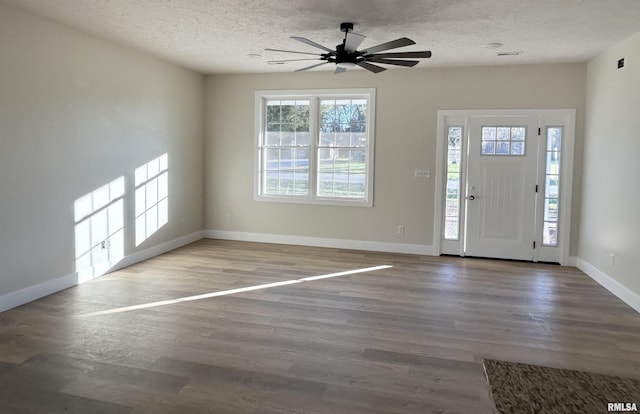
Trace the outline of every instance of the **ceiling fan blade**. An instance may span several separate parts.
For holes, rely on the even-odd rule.
[[[351,53],[357,51],[358,46],[363,42],[366,37],[362,35],[351,32],[347,32],[345,37],[345,41],[344,50]]]
[[[326,61],[328,62],[324,62],[307,67],[295,70],[294,72],[299,72],[308,70],[325,64],[330,63],[330,62]]]
[[[297,59],[277,60],[272,60],[267,62],[267,63],[272,64],[283,63],[287,62],[304,61],[323,60],[320,58],[307,58],[303,59]]]
[[[269,51],[282,52],[289,53],[304,54],[309,55],[313,55],[317,56],[319,54],[315,53],[303,52],[286,50],[278,49],[267,48],[263,50]]]
[[[419,62],[420,61],[402,60],[383,59],[381,58],[372,58],[365,61],[370,62],[383,64],[396,65],[401,66],[412,67],[418,64]]]
[[[365,61],[361,61],[355,64],[365,69],[375,73],[378,73],[386,70],[385,68],[375,65],[369,63]]]
[[[431,58],[431,51],[417,51],[415,52],[408,52],[386,53],[381,53],[373,55],[369,54],[364,57],[368,58],[370,57],[381,58],[411,58],[415,59],[424,58]]]
[[[333,54],[336,52],[332,50],[308,39],[301,37],[292,36],[291,38],[293,39],[301,42],[315,47],[324,50]]]
[[[392,41],[377,45],[373,47],[369,48],[364,51],[365,54],[372,54],[381,51],[407,46],[416,44],[413,40],[404,37]]]
[[[343,67],[337,66],[335,72],[334,70],[334,74],[338,74],[343,73],[347,71],[347,69]]]

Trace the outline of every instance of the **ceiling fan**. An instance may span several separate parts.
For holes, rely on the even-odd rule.
[[[420,62],[416,60],[403,60],[407,59],[422,59],[431,57],[431,51],[419,51],[388,53],[377,53],[415,44],[413,40],[404,37],[358,51],[357,49],[366,37],[353,32],[353,23],[341,23],[340,29],[345,35],[342,44],[337,45],[334,51],[307,38],[294,36],[290,38],[325,51],[325,53],[312,53],[268,48],[264,50],[318,56],[314,58],[295,59],[281,60],[273,60],[267,63],[272,64],[281,64],[288,62],[319,60],[323,62],[295,70],[295,72],[305,71],[329,63],[335,63],[337,67],[334,74],[344,73],[348,68],[358,66],[375,73],[383,72],[386,68],[376,65],[379,64],[412,67]]]

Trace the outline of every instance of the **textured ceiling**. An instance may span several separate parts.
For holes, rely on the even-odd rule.
[[[309,62],[294,62],[283,65],[268,65],[268,60],[300,57],[276,52],[266,52],[265,47],[310,52],[320,52],[312,47],[292,40],[289,36],[302,36],[333,49],[342,40],[343,34],[339,30],[340,22],[355,22],[354,32],[367,36],[360,49],[405,36],[414,40],[418,44],[393,51],[432,50],[433,56],[416,67],[429,67],[586,61],[603,50],[640,30],[640,0],[262,0],[0,0],[6,3],[52,19],[103,38],[141,50],[171,62],[205,73],[247,73],[289,71],[309,65]],[[497,52],[522,51],[521,55],[497,57]],[[502,43],[500,48],[488,48],[489,43]],[[260,54],[252,59],[249,54]]]

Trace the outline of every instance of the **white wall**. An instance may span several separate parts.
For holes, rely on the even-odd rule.
[[[437,109],[567,108],[577,108],[576,151],[575,173],[580,177],[586,69],[584,64],[551,65],[395,70],[374,74],[355,69],[337,76],[330,72],[247,75],[215,75],[206,78],[206,199],[205,226],[216,234],[223,232],[241,232],[362,241],[430,247],[433,239],[435,179],[413,178],[414,168],[430,168],[435,174]],[[376,87],[377,93],[374,208],[322,206],[259,202],[253,201],[254,90],[262,89],[341,88],[342,87]],[[405,224],[406,233],[398,236],[396,227]],[[227,214],[232,216],[231,224],[224,221]],[[574,193],[580,194],[579,179]],[[572,243],[572,254],[576,253],[577,245]]]
[[[609,289],[618,290],[618,296],[624,296],[626,291],[628,300],[635,301],[636,309],[640,310],[640,221],[639,217],[640,193],[637,182],[640,175],[640,33],[608,50],[588,63],[587,83],[583,186],[579,244],[579,257],[585,270],[592,275],[610,278]],[[617,60],[625,57],[625,67],[617,70]],[[615,267],[611,260],[611,253],[615,254]]]
[[[124,254],[129,255],[201,230],[203,226],[203,138],[204,78],[200,75],[7,6],[0,4],[0,302],[16,292],[42,285],[75,273],[74,230],[74,200],[121,176],[125,176],[126,192],[124,200]],[[133,176],[135,168],[164,153],[169,155],[169,223],[138,247],[134,247]]]

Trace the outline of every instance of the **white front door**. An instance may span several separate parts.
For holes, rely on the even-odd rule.
[[[464,242],[464,255],[473,256],[526,260],[534,260],[534,242],[536,235],[536,185],[538,172],[537,165],[539,150],[539,118],[531,116],[472,116],[469,120],[469,128],[466,179],[466,222]]]
[[[552,262],[570,264],[570,236],[575,109],[518,109],[514,110],[438,110],[438,139],[435,212],[433,252],[443,254]]]

